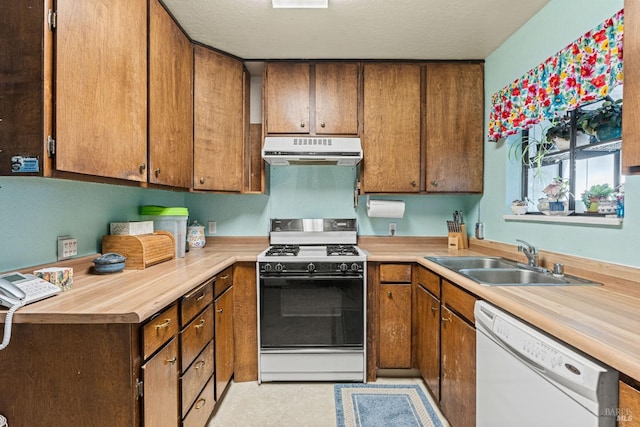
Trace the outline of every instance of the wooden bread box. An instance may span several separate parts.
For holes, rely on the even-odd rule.
[[[126,257],[125,265],[125,269],[136,269],[141,270],[153,265],[175,258],[175,243],[174,236],[170,232],[158,230],[152,234],[138,235],[105,235],[102,239],[102,253],[107,253],[114,252]]]

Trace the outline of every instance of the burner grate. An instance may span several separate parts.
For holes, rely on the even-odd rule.
[[[272,245],[267,251],[265,255],[268,256],[297,256],[300,250],[299,245]]]
[[[355,256],[359,255],[357,248],[353,245],[327,245],[327,256]]]

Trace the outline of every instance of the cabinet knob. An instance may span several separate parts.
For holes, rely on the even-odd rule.
[[[417,186],[417,182],[416,181],[412,181],[411,184],[412,187],[416,187]]]
[[[216,310],[218,313],[223,313],[223,309],[221,308]]]
[[[322,122],[320,126],[323,128],[325,128],[325,122]]]
[[[159,176],[161,170],[159,169],[161,168],[157,168],[154,172],[156,176]]]
[[[390,291],[387,292],[387,297],[390,298],[392,298],[392,292]]]
[[[199,179],[201,180],[199,180],[201,184],[204,184],[205,182],[205,178],[203,177],[201,178]]]
[[[300,125],[302,129],[303,128],[305,127],[305,123],[303,122],[302,121]]]
[[[145,165],[144,163],[139,166],[140,173],[144,173],[144,172],[146,169],[146,163]]]
[[[437,180],[433,180],[432,182],[431,180],[431,184],[435,187],[439,186],[438,185],[438,181]]]

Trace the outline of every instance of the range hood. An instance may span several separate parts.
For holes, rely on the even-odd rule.
[[[263,159],[271,165],[325,165],[354,166],[362,160],[362,150],[360,138],[328,137],[265,137],[264,146],[262,152]]]

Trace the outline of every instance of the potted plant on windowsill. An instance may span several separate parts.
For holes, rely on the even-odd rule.
[[[614,101],[609,96],[600,107],[593,110],[583,110],[581,115],[577,120],[577,127],[588,134],[595,135],[598,141],[602,141],[621,137],[622,111],[622,99]]]
[[[571,125],[571,121],[565,118],[558,121],[551,127],[546,131],[545,137],[547,142],[554,143],[559,150],[565,150],[570,147]]]
[[[565,178],[557,177],[552,180],[552,182],[541,191],[546,195],[546,199],[539,199],[539,208],[548,204],[548,211],[554,214],[563,214],[560,212],[567,212],[567,208],[566,199],[569,194],[569,180]],[[541,210],[544,214],[544,209],[540,209]]]
[[[610,200],[614,192],[614,188],[610,187],[607,183],[603,184],[592,185],[589,189],[582,193],[582,200],[589,213],[597,213],[601,201],[605,201]]]

